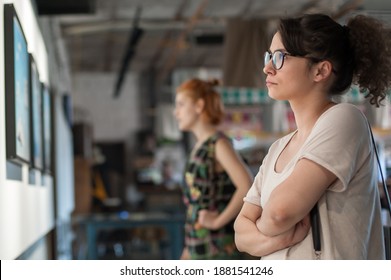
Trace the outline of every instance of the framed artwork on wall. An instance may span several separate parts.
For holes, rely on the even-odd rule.
[[[31,167],[36,169],[43,170],[43,147],[42,114],[42,103],[41,84],[39,78],[39,73],[34,58],[30,53],[29,57],[30,65],[29,77],[30,81],[30,121],[30,140],[31,163]]]
[[[52,169],[52,160],[51,162],[52,150],[51,123],[52,122],[51,115],[51,98],[50,94],[49,87],[43,83],[41,83],[42,107],[42,127],[43,135],[42,133],[43,143],[43,155],[44,171],[50,174]]]
[[[15,10],[12,4],[5,4],[4,8],[5,66],[5,86],[6,108],[6,153],[7,159],[12,161],[30,163],[30,125],[29,78],[29,56],[27,48],[27,42]]]

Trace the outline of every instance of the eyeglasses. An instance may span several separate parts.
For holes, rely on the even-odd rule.
[[[269,52],[271,51],[266,51],[264,55],[264,66],[265,66],[271,61],[272,61],[272,65],[275,70],[278,70],[282,68],[283,64],[284,64],[285,56],[296,56],[282,51],[281,50],[277,50],[273,53]]]

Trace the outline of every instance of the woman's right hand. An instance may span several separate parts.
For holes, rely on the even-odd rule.
[[[310,218],[309,215],[307,215],[291,229],[279,235],[271,237],[274,238],[279,239],[283,248],[280,249],[282,249],[293,246],[294,245],[300,242],[306,237],[311,226],[310,222]],[[256,222],[256,226],[261,233],[260,228],[260,217]]]
[[[310,216],[308,215],[295,225],[295,226],[290,233],[288,230],[288,237],[287,235],[289,245],[286,247],[290,247],[302,241],[307,235],[311,226],[310,220]]]
[[[190,255],[188,250],[189,249],[185,247],[182,252],[182,254],[180,258],[180,260],[188,260],[190,259]]]

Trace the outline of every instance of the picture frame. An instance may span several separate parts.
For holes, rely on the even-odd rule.
[[[16,12],[12,4],[4,4],[4,28],[5,68],[5,82],[6,116],[6,159],[19,163],[30,163],[30,113],[29,90],[29,58],[27,42],[26,38]]]
[[[42,109],[42,128],[43,134],[42,132],[43,146],[43,164],[45,173],[51,174],[52,170],[52,139],[51,128],[52,124],[51,109],[51,96],[50,91],[48,86],[41,82],[41,87]]]
[[[30,162],[33,169],[43,170],[43,140],[42,117],[43,115],[42,110],[43,106],[42,105],[41,82],[40,82],[38,69],[35,61],[31,53],[29,56],[30,66],[29,70],[30,88],[30,128],[30,151],[31,157]]]

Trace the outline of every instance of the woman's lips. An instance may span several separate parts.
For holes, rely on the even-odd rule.
[[[266,80],[266,85],[267,87],[277,84],[271,81]]]

